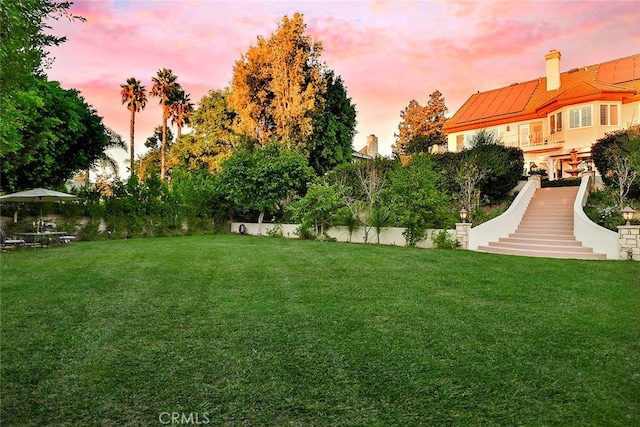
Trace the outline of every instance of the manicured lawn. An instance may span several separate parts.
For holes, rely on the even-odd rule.
[[[201,424],[241,426],[435,425],[620,426],[640,425],[640,262],[559,260],[502,256],[468,252],[357,245],[221,235],[76,243],[46,250],[5,253],[0,256],[1,289],[1,425],[164,425],[173,411]]]

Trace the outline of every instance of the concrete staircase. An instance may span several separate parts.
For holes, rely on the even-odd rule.
[[[579,187],[560,187],[556,188],[544,188],[536,190],[516,231],[485,246],[479,246],[477,251],[538,257],[591,259],[606,259],[606,255],[595,253],[592,248],[586,247],[580,242],[575,239],[573,228],[573,206]]]

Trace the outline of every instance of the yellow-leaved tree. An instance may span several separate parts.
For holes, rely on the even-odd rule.
[[[410,155],[416,153],[426,152],[433,146],[446,144],[446,136],[443,132],[443,127],[446,121],[445,115],[447,111],[442,93],[437,90],[429,95],[429,100],[425,106],[421,106],[416,100],[411,100],[409,104],[401,113],[401,121],[398,127],[399,133],[395,135],[396,139],[395,152],[400,155]]]
[[[305,34],[306,27],[302,14],[295,13],[292,19],[285,15],[276,32],[268,39],[258,36],[256,45],[251,47],[234,66],[229,104],[240,118],[236,132],[254,138],[263,146],[273,139],[280,141],[292,148],[305,148],[308,139],[313,133],[313,117],[322,106],[326,83],[323,77],[323,65],[319,59],[322,49],[322,44],[313,40],[309,35]]]

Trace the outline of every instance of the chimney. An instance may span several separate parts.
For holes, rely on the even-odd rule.
[[[556,90],[560,88],[560,64],[561,54],[556,50],[552,50],[545,56],[546,62],[546,68],[547,90],[548,91]]]
[[[371,156],[372,157],[377,157],[378,155],[378,138],[374,135],[372,134],[367,137],[367,155]]]

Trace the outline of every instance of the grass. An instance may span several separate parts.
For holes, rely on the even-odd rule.
[[[478,253],[218,235],[212,236],[85,242],[44,250],[1,254],[1,425],[89,425],[126,426],[166,425],[172,412],[187,422],[228,426],[469,425],[629,426],[640,425],[640,264],[621,261],[585,261],[514,257]]]

